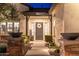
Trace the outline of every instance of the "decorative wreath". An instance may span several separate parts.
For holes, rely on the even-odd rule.
[[[37,24],[37,28],[41,28],[41,24]]]

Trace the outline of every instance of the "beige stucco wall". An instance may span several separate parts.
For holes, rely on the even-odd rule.
[[[79,26],[78,28],[79,24],[79,4],[75,3],[71,3],[73,4],[64,4],[64,32],[79,32]]]
[[[59,46],[60,45],[59,40],[61,37],[60,33],[62,33],[64,29],[63,30],[64,25],[63,20],[63,4],[60,4],[56,5],[55,9],[53,9],[52,14],[52,22],[53,26],[52,27],[52,31],[53,35],[52,35],[55,43],[57,43],[55,44]]]
[[[21,14],[19,17],[20,17],[20,32],[23,32],[24,35],[26,35],[26,16],[25,16]]]
[[[65,33],[68,32],[68,33],[71,32],[77,32],[78,34],[79,30],[79,26],[78,28],[79,24],[79,7],[78,9],[79,4],[75,3],[71,3],[67,4],[68,3],[64,4],[59,4],[54,8],[52,12],[52,16],[53,24],[54,24],[54,19],[55,21],[55,32],[54,31],[54,25],[53,25],[52,29],[53,27],[52,32],[53,30],[53,35],[51,36],[54,36],[54,33],[55,35],[54,39],[56,44],[58,45],[59,42],[58,41],[59,37],[60,39],[61,37],[60,33],[65,32]],[[55,13],[55,17],[54,15]]]

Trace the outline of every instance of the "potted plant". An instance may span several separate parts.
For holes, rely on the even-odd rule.
[[[49,46],[49,51],[50,55],[52,55],[59,56],[60,50],[60,48],[54,44],[55,45],[51,44]]]

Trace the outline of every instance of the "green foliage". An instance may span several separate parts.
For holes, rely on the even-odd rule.
[[[54,52],[55,53],[59,53],[60,51],[60,47],[59,47],[53,42],[54,43],[49,43],[49,48],[53,49],[51,50],[55,49]]]
[[[55,43],[54,42],[50,42],[49,44],[49,48],[53,47],[54,45],[55,47]]]
[[[24,39],[24,44],[30,43],[28,42],[30,41],[28,36],[24,35],[22,35],[23,41]]]
[[[18,12],[16,10],[11,4],[1,3],[0,6],[0,21],[4,21],[5,19],[5,21],[10,20],[16,20],[18,16]]]
[[[50,35],[45,35],[45,41],[51,43],[49,42],[54,42],[52,40],[52,36]]]

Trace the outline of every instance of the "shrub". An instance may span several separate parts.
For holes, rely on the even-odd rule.
[[[53,47],[54,45],[55,47],[55,43],[54,42],[50,42],[49,44],[49,48]]]
[[[29,43],[30,39],[29,41],[29,36],[23,35],[22,36],[23,39],[25,44]]]
[[[49,42],[54,42],[52,40],[52,36],[50,35],[45,35],[45,41],[51,43]]]

